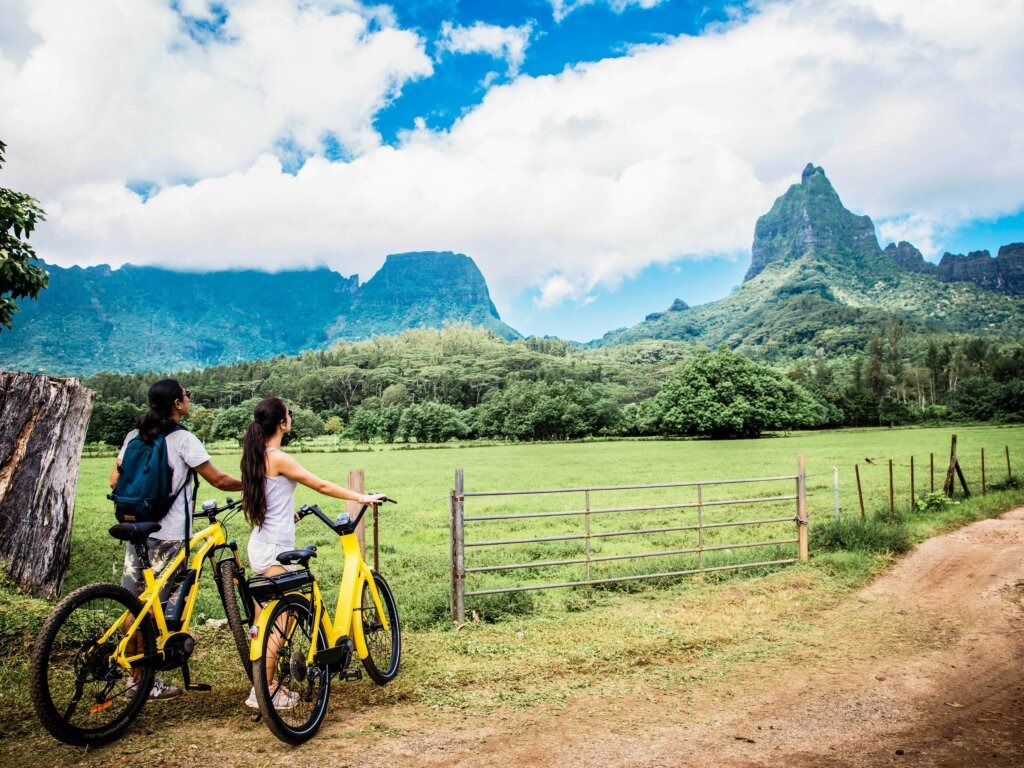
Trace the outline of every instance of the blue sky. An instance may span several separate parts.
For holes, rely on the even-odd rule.
[[[984,1],[965,6],[918,0],[755,0],[727,4],[664,0],[434,0],[373,4],[350,0],[104,0],[72,5],[43,0],[0,0],[0,135],[10,147],[0,183],[38,196],[50,216],[35,245],[46,260],[56,264],[147,263],[187,270],[328,266],[368,280],[389,252],[448,249],[470,255],[482,269],[504,320],[524,333],[587,340],[666,308],[676,297],[697,305],[727,295],[746,271],[755,221],[811,162],[823,166],[848,208],[875,220],[880,242],[909,239],[930,259],[1024,240],[1024,84],[1018,43],[1024,33],[1024,0]]]
[[[412,129],[415,116],[425,116],[428,127],[446,130],[465,111],[480,103],[486,91],[484,84],[489,75],[496,76],[495,82],[509,79],[508,70],[496,65],[495,59],[486,53],[452,56],[439,53],[438,34],[445,22],[461,28],[481,24],[505,28],[530,28],[528,48],[517,72],[532,77],[556,74],[578,62],[599,60],[622,55],[633,45],[656,43],[668,36],[699,33],[707,23],[726,20],[723,4],[692,3],[687,0],[664,2],[647,9],[634,5],[617,12],[602,2],[583,6],[571,12],[560,22],[555,22],[550,3],[543,0],[508,2],[426,0],[422,2],[396,3],[393,7],[400,23],[421,33],[428,41],[427,49],[435,58],[434,76],[407,84],[400,98],[377,116],[376,124],[385,141],[394,142],[399,131]]]

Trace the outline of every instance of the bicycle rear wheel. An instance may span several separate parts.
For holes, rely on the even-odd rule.
[[[331,684],[329,665],[314,666],[306,664],[310,647],[324,648],[327,640],[314,624],[314,612],[306,596],[291,594],[267,607],[272,612],[268,620],[261,658],[252,662],[254,687],[261,715],[273,734],[287,743],[298,744],[305,742],[317,732],[326,714]]]
[[[400,627],[396,604],[389,586],[380,574],[373,572],[372,576],[387,618],[388,628],[385,628],[372,597],[368,584],[364,581],[361,593],[360,617],[368,654],[362,663],[369,677],[379,685],[384,685],[397,675],[401,654],[401,638]]]
[[[214,573],[217,586],[225,612],[226,619],[235,645],[247,677],[252,680],[252,664],[250,657],[249,621],[245,618],[251,614],[244,604],[242,595],[236,582],[236,565],[233,559],[226,559],[217,563]],[[240,578],[244,578],[244,571]]]
[[[132,672],[119,665],[112,655],[125,635],[127,622],[123,618],[126,614],[137,615],[143,609],[140,601],[126,589],[114,584],[94,584],[79,588],[60,601],[46,621],[33,647],[30,665],[30,694],[40,722],[58,740],[74,746],[98,746],[117,739],[138,716],[148,697],[157,665],[156,656],[155,626],[151,616],[146,616],[137,633],[140,639],[138,652],[151,659],[138,665],[141,672],[138,680],[133,679]]]

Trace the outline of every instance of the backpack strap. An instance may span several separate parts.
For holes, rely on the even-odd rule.
[[[183,538],[187,552],[191,547],[190,537],[191,527],[191,519],[199,486],[199,482],[198,475],[192,467],[187,467],[186,477],[178,490],[171,498],[168,509],[174,504],[177,498],[189,483],[190,476],[193,481],[193,487],[192,508],[189,507],[187,491],[185,494],[184,505],[184,525]],[[179,430],[184,430],[186,428],[175,422],[171,427],[164,435],[165,437]]]
[[[191,509],[188,500],[188,494],[185,495],[184,534],[183,538],[185,542],[186,551],[191,551],[191,542],[190,538],[192,517],[194,510],[199,486],[200,482],[198,477],[198,473],[191,467],[189,467],[182,488],[184,488],[188,483],[190,475],[193,481],[192,486],[192,502]]]

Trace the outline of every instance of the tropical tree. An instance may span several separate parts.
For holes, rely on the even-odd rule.
[[[648,430],[663,434],[720,437],[756,437],[768,430],[818,426],[826,421],[826,409],[804,388],[774,369],[750,361],[738,354],[722,348],[715,352],[703,351],[690,360],[680,365],[655,397],[645,402],[641,409],[641,419],[646,422]]]
[[[236,440],[240,442],[253,418],[253,413],[256,405],[260,402],[258,398],[251,398],[238,405],[218,410],[214,419],[211,430],[211,438],[217,440]]]
[[[434,401],[410,405],[402,413],[398,426],[397,437],[401,439],[437,443],[465,437],[469,430],[461,411],[450,405]]]
[[[344,433],[347,438],[366,443],[375,442],[384,442],[389,443],[394,441],[402,412],[402,407],[395,405],[372,408],[360,407],[355,410]]]
[[[11,329],[14,313],[19,310],[18,301],[25,298],[36,299],[41,290],[48,285],[48,276],[43,268],[33,263],[38,259],[28,240],[37,222],[45,220],[45,213],[33,197],[0,186],[0,326]],[[0,169],[3,165],[6,144],[0,140]]]
[[[101,442],[115,446],[120,446],[128,432],[135,427],[144,409],[137,406],[127,399],[111,401],[98,401],[93,408],[86,434],[86,442]]]

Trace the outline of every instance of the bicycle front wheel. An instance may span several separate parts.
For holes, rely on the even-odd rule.
[[[314,612],[306,596],[291,594],[264,609],[270,611],[261,657],[252,663],[254,685],[260,712],[272,733],[286,743],[297,744],[305,742],[317,732],[326,714],[330,692],[331,678],[329,665],[312,666],[307,663],[310,648],[325,648],[326,638],[314,622]]]
[[[137,645],[128,655],[142,654],[143,661],[136,664],[136,680],[131,671],[117,663],[114,654],[125,635],[129,622],[126,617],[138,615],[142,608],[140,601],[126,589],[114,584],[94,584],[79,588],[60,601],[46,621],[33,647],[30,665],[30,694],[40,722],[58,740],[74,746],[95,746],[108,743],[119,737],[138,716],[148,697],[155,673],[156,657],[155,626],[151,616],[146,616],[139,628]]]
[[[250,660],[250,647],[249,626],[246,617],[250,615],[243,602],[243,598],[236,582],[236,565],[233,559],[226,559],[217,563],[214,575],[234,644],[241,660],[243,668],[249,679],[252,680],[252,664]]]
[[[388,626],[386,630],[375,604],[368,584],[364,581],[361,594],[360,618],[368,655],[362,659],[362,663],[369,677],[379,685],[384,685],[397,675],[401,654],[401,634],[396,604],[388,584],[380,574],[372,572],[373,579],[386,615]]]

